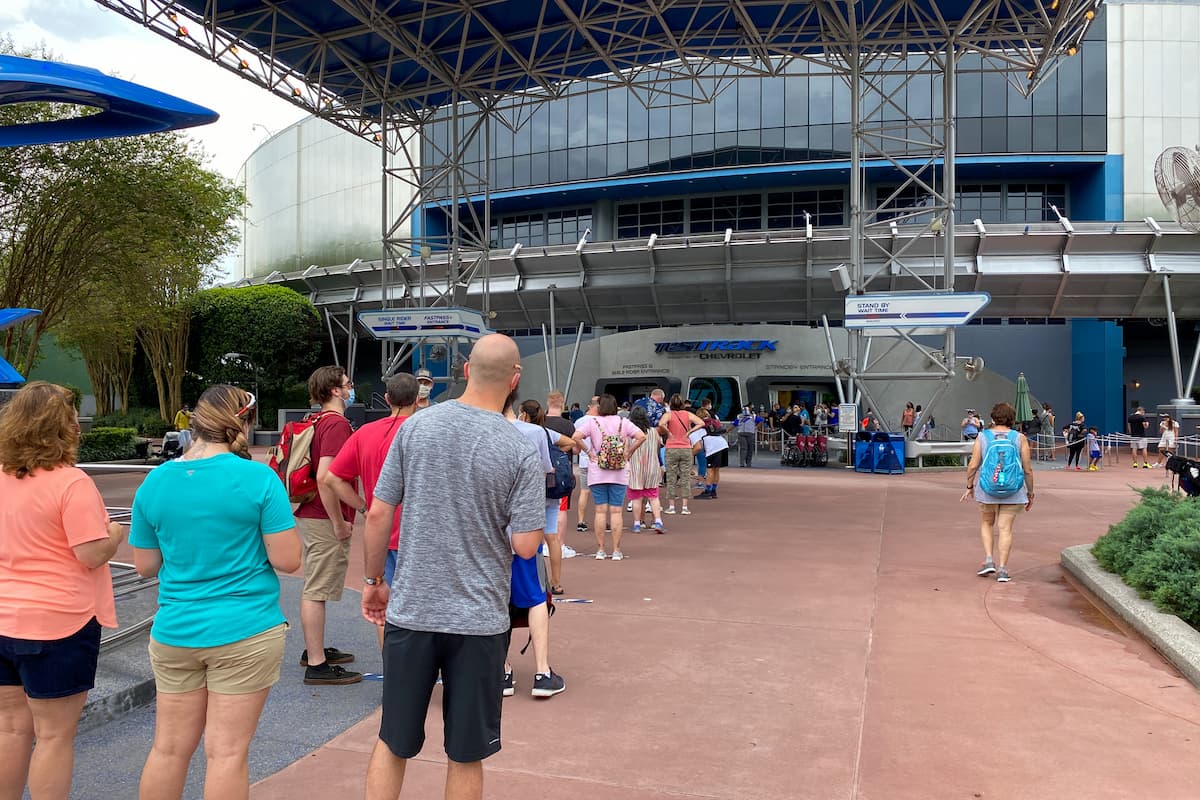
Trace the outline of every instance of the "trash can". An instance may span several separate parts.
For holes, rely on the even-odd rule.
[[[872,435],[871,447],[873,458],[873,469],[874,473],[893,474],[903,474],[905,470],[905,438],[903,434],[883,432],[877,432]]]
[[[874,452],[869,432],[861,431],[856,434],[853,455],[855,472],[874,472]]]

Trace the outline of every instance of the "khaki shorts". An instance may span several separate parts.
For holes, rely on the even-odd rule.
[[[351,539],[339,540],[335,536],[332,523],[328,520],[297,518],[297,524],[303,545],[304,572],[304,584],[301,599],[319,601],[340,601],[343,592],[348,566]]]
[[[990,503],[978,503],[979,507],[983,516],[987,517],[1006,516],[1010,516],[1014,517],[1024,509],[1023,504],[1018,504],[1008,503],[1004,504]]]
[[[282,623],[261,633],[229,644],[206,648],[191,648],[170,646],[151,639],[149,646],[149,653],[158,692],[167,694],[188,692],[203,688],[218,694],[236,695],[254,693],[270,687],[279,681],[287,624]]]

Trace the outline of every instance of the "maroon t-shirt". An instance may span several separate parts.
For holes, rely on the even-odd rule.
[[[314,469],[319,468],[319,460],[324,457],[335,458],[352,433],[350,422],[340,413],[325,413],[317,420],[311,451],[311,456]],[[300,505],[294,514],[296,518],[317,519],[329,519],[319,495],[313,499]],[[355,510],[341,502],[343,518],[348,522],[353,522]]]

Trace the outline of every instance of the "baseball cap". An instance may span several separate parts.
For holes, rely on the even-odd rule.
[[[432,374],[429,369],[424,368],[419,368],[416,373],[416,378],[418,381],[425,380],[430,381],[432,384],[433,380]]]

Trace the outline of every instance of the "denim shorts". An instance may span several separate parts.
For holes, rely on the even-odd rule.
[[[625,497],[627,488],[626,484],[612,483],[593,484],[589,487],[594,501],[597,506],[605,505],[614,506],[621,506],[625,505]]]
[[[28,698],[45,700],[63,698],[93,689],[98,659],[101,625],[93,618],[75,633],[59,640],[31,640],[0,636],[0,686],[22,686]]]
[[[391,588],[394,577],[397,561],[397,551],[389,549],[387,552],[385,563],[384,578],[386,585]]]

